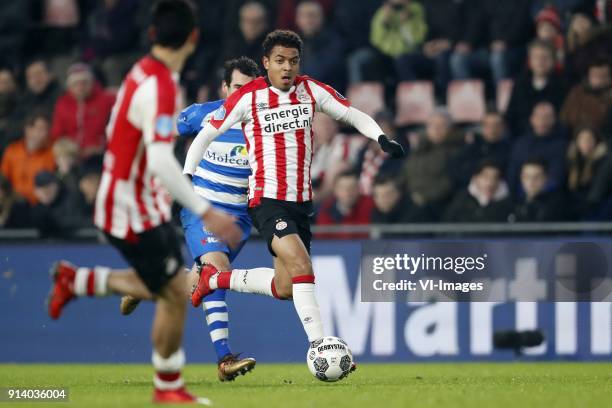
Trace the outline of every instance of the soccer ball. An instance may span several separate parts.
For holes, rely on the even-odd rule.
[[[340,380],[347,376],[353,363],[353,356],[345,341],[337,337],[328,336],[316,341],[312,343],[307,353],[307,364],[310,371],[315,377],[322,381],[328,382],[332,382]]]

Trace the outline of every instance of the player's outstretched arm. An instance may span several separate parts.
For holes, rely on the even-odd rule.
[[[197,196],[187,178],[182,174],[180,165],[174,157],[171,143],[152,143],[147,146],[148,166],[150,171],[159,178],[162,183],[170,193],[179,203],[204,219],[208,228],[231,246],[235,245],[239,242],[241,235],[240,229],[236,226],[234,217],[216,210],[212,208],[209,202]]]
[[[400,158],[405,156],[405,153],[401,145],[397,142],[388,138],[374,119],[365,113],[353,107],[349,107],[346,112],[343,118],[344,122],[354,127],[365,136],[378,142],[382,150],[394,158]]]
[[[206,150],[215,138],[217,138],[222,132],[209,123],[207,123],[201,131],[196,136],[187,153],[183,173],[186,174],[193,175],[198,164],[202,159]]]
[[[313,91],[317,105],[318,110],[337,120],[341,121],[355,128],[362,134],[369,138],[378,142],[384,152],[388,153],[394,158],[400,158],[405,156],[405,152],[399,143],[388,138],[374,119],[365,113],[351,106],[347,99],[343,97],[335,90],[330,86],[312,79],[309,79],[310,86]]]

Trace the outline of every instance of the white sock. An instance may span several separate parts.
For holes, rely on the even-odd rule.
[[[77,296],[106,296],[108,293],[108,288],[107,284],[110,273],[110,268],[97,266],[93,268],[78,268],[76,273],[74,285],[74,291]]]
[[[185,363],[185,355],[183,349],[181,348],[167,358],[164,358],[154,350],[152,356],[152,362],[156,372],[154,379],[155,388],[163,391],[181,389],[185,384],[181,375],[181,371]]]
[[[301,321],[310,343],[323,337],[323,326],[319,308],[314,292],[315,284],[313,283],[293,283],[293,302],[298,315]]]
[[[242,269],[233,269],[230,282],[230,289],[237,292],[241,292],[265,295],[273,297],[272,284],[274,277],[274,269],[261,267],[262,268],[254,268],[246,270]]]

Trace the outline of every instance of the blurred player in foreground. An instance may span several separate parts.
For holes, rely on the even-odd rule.
[[[184,207],[181,211],[181,220],[185,233],[186,242],[195,264],[189,279],[195,286],[199,276],[196,270],[204,264],[211,264],[220,270],[231,270],[231,265],[250,235],[252,223],[247,211],[247,200],[248,178],[251,173],[246,150],[244,135],[240,126],[236,125],[228,130],[210,145],[200,162],[192,179],[193,188],[197,194],[211,202],[212,206],[236,217],[236,223],[243,233],[240,243],[236,248],[231,248],[208,229],[199,216]],[[226,291],[222,289],[214,292],[204,298],[203,307],[210,334],[218,360],[218,376],[221,381],[230,381],[254,368],[256,361],[252,358],[240,358],[231,351],[229,344],[229,314],[225,300]],[[223,104],[224,100],[190,105],[180,113],[177,123],[179,134],[184,137],[194,137],[215,114],[216,110]],[[242,57],[225,62],[224,70],[223,89],[227,97],[258,76],[258,65],[250,58]],[[141,300],[130,296],[123,296],[121,304],[121,313],[130,314]],[[275,274],[271,268],[255,268],[248,271],[252,274]]]
[[[48,299],[48,312],[53,319],[57,319],[67,303],[81,296],[102,296],[118,293],[156,301],[156,309],[152,332],[153,349],[152,360],[155,369],[153,401],[161,403],[206,403],[206,399],[199,399],[186,392],[181,374],[186,358],[181,347],[185,316],[185,299],[188,290],[185,274],[181,273],[183,263],[178,239],[169,221],[171,217],[170,204],[165,187],[175,199],[203,220],[209,230],[231,245],[237,244],[242,236],[232,216],[211,207],[210,203],[196,195],[185,177],[181,176],[180,166],[173,156],[174,135],[173,131],[178,95],[178,75],[188,57],[195,49],[198,38],[194,10],[188,0],[161,0],[155,4],[149,34],[152,44],[150,54],[137,62],[125,79],[119,91],[107,130],[107,149],[104,159],[104,169],[95,205],[95,223],[105,234],[109,242],[119,250],[132,268],[120,271],[98,266],[93,268],[77,267],[63,261],[53,267],[54,284]]]
[[[310,258],[311,231],[310,224],[313,213],[310,171],[313,149],[312,121],[315,110],[326,113],[334,119],[342,121],[354,127],[364,135],[379,142],[382,149],[393,157],[404,156],[403,148],[396,142],[389,139],[374,120],[366,114],[352,107],[346,99],[331,87],[306,76],[299,76],[302,42],[296,32],[277,30],[267,35],[263,45],[263,63],[267,73],[267,77],[259,77],[231,95],[195,139],[188,152],[184,170],[188,174],[196,174],[196,168],[210,143],[236,124],[240,124],[244,130],[252,175],[249,179],[249,212],[255,226],[266,240],[274,261],[274,274],[252,274],[247,270],[220,271],[212,265],[202,266],[198,285],[192,293],[192,304],[199,307],[202,297],[217,289],[229,289],[240,292],[258,293],[285,299],[292,299],[301,322],[311,344],[321,339],[324,335],[320,313],[314,292],[315,279]]]

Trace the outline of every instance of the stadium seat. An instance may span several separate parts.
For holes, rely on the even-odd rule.
[[[385,109],[384,94],[384,88],[382,84],[378,82],[361,82],[349,86],[347,93],[347,97],[351,102],[352,106],[362,111],[371,116],[372,116],[376,113]]]
[[[506,79],[501,81],[497,84],[496,97],[496,107],[499,112],[504,113],[508,106],[513,86],[514,83],[512,79]]]
[[[433,85],[431,81],[408,81],[399,83],[396,92],[396,106],[397,110],[396,119],[396,125],[401,126],[423,124],[434,110],[434,96]]]
[[[485,113],[485,107],[484,84],[482,80],[455,80],[450,82],[447,92],[448,109],[454,121],[461,123],[475,123],[480,121],[483,117]]]

